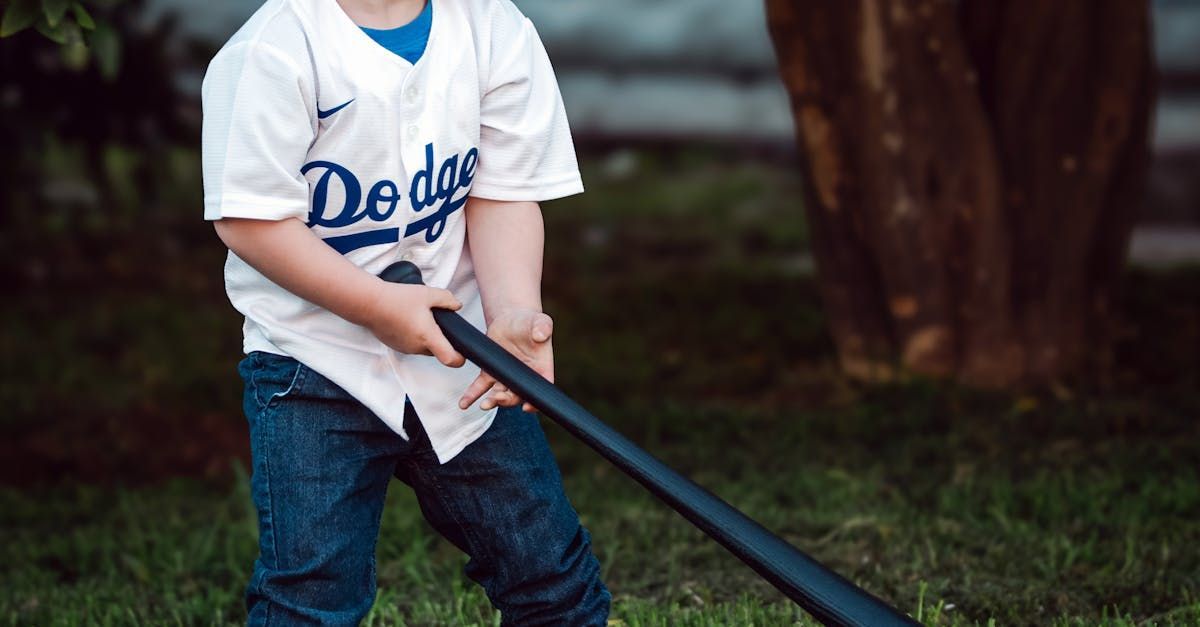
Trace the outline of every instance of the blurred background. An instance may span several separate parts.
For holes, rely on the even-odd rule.
[[[515,0],[537,27],[555,65],[579,152],[587,193],[546,204],[545,305],[556,321],[557,379],[568,393],[642,445],[840,572],[929,624],[1200,624],[1200,158],[1200,1],[1026,2],[849,2],[677,0]],[[199,87],[208,59],[259,5],[235,0],[0,0],[0,220],[0,274],[9,291],[0,320],[0,563],[0,621],[10,624],[237,624],[256,543],[255,521],[246,486],[247,433],[240,407],[241,320],[223,294],[224,247],[201,216]],[[621,624],[807,624],[808,618],[736,561],[546,420],[576,508],[593,533]],[[492,624],[498,618],[460,571],[465,558],[426,527],[409,493],[392,490],[379,545],[380,594],[371,624]]]

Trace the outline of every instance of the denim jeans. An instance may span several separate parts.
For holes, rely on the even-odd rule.
[[[244,409],[249,421],[253,472],[250,486],[259,521],[259,553],[246,593],[249,625],[356,625],[370,609],[376,593],[375,550],[386,491],[393,476],[413,488],[423,514],[432,527],[469,556],[464,573],[483,588],[506,625],[605,625],[611,598],[600,578],[598,562],[591,551],[590,537],[564,493],[560,473],[535,414],[502,406],[490,429],[446,464],[439,464],[411,403],[405,406],[405,428],[411,439],[407,442],[336,384],[290,357],[255,351],[240,361],[238,369],[245,383]]]

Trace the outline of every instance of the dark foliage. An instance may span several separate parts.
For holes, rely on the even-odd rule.
[[[194,93],[210,50],[182,36],[173,17],[168,15],[154,20],[147,19],[144,0],[120,4],[96,15],[119,31],[123,59],[115,76],[107,79],[94,64],[74,69],[62,47],[31,30],[0,41],[0,137],[5,138],[4,163],[0,170],[3,210],[0,216],[0,266],[8,285],[26,285],[70,273],[72,259],[81,265],[125,237],[138,236],[163,223],[164,205],[173,201],[172,152],[180,146],[196,146],[199,139],[199,103]]]

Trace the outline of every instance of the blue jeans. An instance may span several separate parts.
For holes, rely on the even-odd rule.
[[[244,409],[249,421],[253,467],[251,489],[259,520],[260,550],[246,593],[249,625],[355,625],[367,614],[375,598],[375,549],[387,487],[394,476],[413,488],[423,514],[431,526],[470,557],[464,573],[482,586],[506,625],[605,625],[611,598],[602,581],[588,533],[564,494],[559,470],[535,414],[504,406],[489,429],[448,463],[439,464],[411,404],[406,405],[405,428],[411,439],[406,441],[336,384],[292,358],[256,351],[246,356],[237,367],[245,383]]]

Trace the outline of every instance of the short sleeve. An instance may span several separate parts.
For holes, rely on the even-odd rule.
[[[470,195],[496,200],[527,201],[549,200],[582,192],[583,186],[564,105],[548,55],[532,23],[518,12],[514,19],[504,19],[496,28],[492,43],[493,54],[487,72],[487,85],[481,100],[479,161]]]
[[[210,63],[202,87],[203,122],[202,129],[202,157],[204,192],[204,219],[211,220],[232,217],[276,220],[291,217],[307,220],[309,200],[307,183],[300,172],[316,132],[314,117],[310,110],[311,79],[281,51],[268,45],[246,42],[223,49]]]

